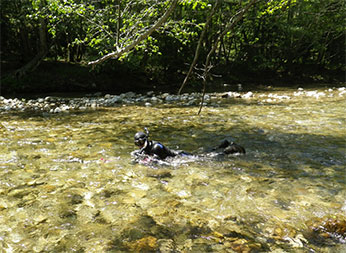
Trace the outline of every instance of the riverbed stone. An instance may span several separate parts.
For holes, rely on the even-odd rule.
[[[225,92],[227,93],[222,93],[221,96],[223,98],[241,98],[241,94],[237,92]]]
[[[174,252],[175,249],[174,242],[172,239],[159,239],[157,242],[159,250],[159,252],[164,253],[169,253]]]
[[[156,102],[160,101],[159,100],[157,97],[153,96],[152,98],[151,96],[151,101]]]
[[[62,110],[58,107],[56,108],[55,108],[53,112],[56,113],[60,113]]]
[[[128,92],[123,94],[122,95],[126,98],[132,98],[136,96],[136,93],[132,92]]]
[[[113,96],[115,97],[111,98],[111,102],[114,103],[120,103],[122,100],[120,96]]]
[[[165,97],[165,99],[167,102],[171,102],[180,100],[180,96],[174,95],[169,95]]]
[[[166,93],[156,95],[152,90],[143,95],[133,92],[129,92],[118,95],[113,95],[107,94],[102,97],[91,94],[88,96],[77,98],[61,98],[49,96],[42,98],[24,100],[26,99],[10,98],[0,97],[0,111],[38,111],[54,113],[65,112],[72,110],[79,110],[94,109],[100,107],[116,106],[118,104],[125,106],[128,104],[141,104],[145,106],[153,106],[153,104],[157,104],[168,103],[166,104],[176,103],[182,106],[199,106],[202,93],[185,93],[181,95]],[[278,103],[284,100],[294,99],[294,97],[304,96],[319,99],[323,97],[344,96],[346,93],[346,87],[341,87],[339,88],[330,88],[323,91],[315,90],[304,90],[303,88],[299,88],[289,95],[277,94],[278,93],[260,94],[257,97],[252,91],[244,92],[235,92],[231,91],[222,93],[206,93],[204,99],[204,105],[210,104],[214,107],[223,102],[219,98],[233,98],[251,100],[260,99],[259,103]]]
[[[241,97],[247,99],[248,99],[254,96],[253,92],[250,91],[248,92]]]

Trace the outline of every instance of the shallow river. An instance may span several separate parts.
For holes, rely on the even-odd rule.
[[[346,94],[337,89],[320,89],[315,92],[283,89],[258,92],[248,99],[234,98],[217,98],[204,107],[201,115],[197,117],[198,106],[184,106],[172,103],[147,106],[140,104],[131,104],[58,114],[18,112],[1,112],[0,118],[0,248],[5,252],[346,252],[345,122]],[[159,140],[170,148],[183,150],[200,155],[227,138],[245,147],[247,154],[242,156],[209,157],[174,160],[170,164],[149,166],[134,163],[129,153],[134,150],[133,135],[145,127],[149,127],[152,139]]]

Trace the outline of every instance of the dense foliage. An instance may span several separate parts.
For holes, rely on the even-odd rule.
[[[321,72],[336,73],[344,70],[345,58],[345,5],[343,0],[275,0],[269,1],[259,0],[246,12],[240,22],[223,36],[217,45],[217,49],[211,59],[211,72],[228,81],[236,80],[253,75],[256,79],[269,76],[293,76],[322,78]],[[32,62],[30,68],[22,69],[21,73],[26,74],[37,67],[38,63],[43,60],[64,61],[86,63],[126,47],[148,30],[164,13],[174,1],[140,0],[2,0],[1,5],[1,64],[13,65],[10,72],[3,71],[2,76],[19,72],[12,71]],[[118,68],[137,71],[159,82],[182,81],[195,54],[195,50],[206,21],[212,10],[218,4],[201,44],[200,53],[196,66],[195,77],[198,77],[198,68],[204,68],[205,59],[219,34],[223,32],[236,14],[251,1],[227,0],[214,1],[206,0],[180,0],[167,21],[132,49],[113,60],[98,65],[92,70],[97,71]]]

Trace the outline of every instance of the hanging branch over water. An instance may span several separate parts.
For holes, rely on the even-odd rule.
[[[220,2],[220,0],[217,0],[210,14],[207,18],[206,22],[199,39],[198,44],[196,48],[194,57],[193,61],[190,66],[189,70],[178,92],[178,94],[181,94],[182,90],[186,84],[197,62],[199,56],[200,50],[202,43],[203,39],[211,21],[216,11],[219,6]]]
[[[210,63],[211,57],[219,46],[219,44],[223,37],[234,28],[235,25],[242,19],[244,15],[250,8],[254,3],[258,1],[259,0],[251,0],[245,7],[239,11],[231,18],[229,23],[221,34],[218,36],[209,52],[206,58],[204,68],[204,72],[202,76],[203,84],[203,92],[201,100],[200,107],[198,112],[198,116],[201,112],[203,107],[204,99],[206,91],[206,86],[209,73],[212,67]]]
[[[101,63],[111,58],[115,59],[130,51],[148,37],[162,25],[163,25],[170,15],[174,10],[178,2],[178,0],[173,0],[169,1],[171,2],[170,6],[159,20],[151,27],[145,32],[142,34],[130,44],[124,47],[119,49],[119,48],[114,52],[112,52],[94,61],[90,61],[87,65],[93,65]]]

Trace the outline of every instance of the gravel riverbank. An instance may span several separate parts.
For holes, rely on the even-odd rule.
[[[181,106],[195,106],[200,104],[201,100],[201,93],[195,93],[176,95],[167,93],[155,94],[152,91],[145,94],[137,94],[133,92],[129,92],[118,95],[112,95],[108,94],[104,95],[97,93],[83,97],[75,98],[66,98],[50,96],[34,99],[29,99],[7,98],[0,96],[0,112],[23,111],[31,111],[51,113],[64,113],[77,110],[82,110],[93,109],[101,107],[107,107],[128,105],[135,104],[139,104],[147,106],[154,106],[160,104],[177,104]],[[205,105],[209,105],[216,106],[228,99],[257,99],[259,103],[274,103],[283,100],[291,99],[298,96],[314,97],[318,99],[321,97],[345,96],[346,92],[346,86],[339,88],[331,88],[324,90],[305,90],[300,88],[292,93],[287,94],[283,94],[275,92],[237,92],[209,93],[205,95],[204,100]]]

